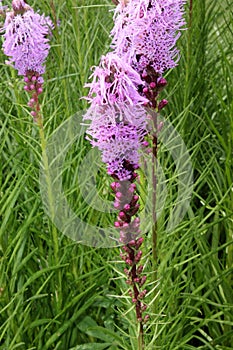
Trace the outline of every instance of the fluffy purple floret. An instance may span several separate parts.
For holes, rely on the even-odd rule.
[[[3,47],[4,53],[11,59],[7,62],[13,65],[15,69],[17,69],[19,75],[25,75],[29,70],[37,73],[41,76],[45,71],[44,63],[47,57],[50,47],[46,36],[49,34],[53,25],[49,18],[34,12],[31,8],[22,13],[7,12],[5,23],[3,29],[5,31]]]
[[[186,0],[146,0],[134,1],[130,0],[125,6],[121,1],[117,7],[115,13],[115,25],[111,33],[113,37],[113,41],[112,45],[116,54],[123,58],[140,73],[149,65],[158,73],[162,75],[165,70],[175,67],[179,58],[179,50],[175,47],[176,42],[180,35],[180,31],[185,23],[183,17],[183,6]]]
[[[117,177],[121,181],[130,179],[132,175],[132,170],[138,168],[139,158],[139,151],[143,137],[142,131],[138,131],[138,129],[133,125],[125,125],[124,123],[120,123],[115,125],[102,125],[99,129],[94,131],[89,129],[88,133],[93,137],[91,142],[93,146],[97,146],[102,153],[102,161],[107,164],[108,168],[108,173]],[[127,168],[126,164],[130,164],[130,168]]]
[[[92,130],[96,130],[103,125],[115,125],[121,122],[128,124],[133,124],[139,129],[143,130],[147,129],[148,115],[145,109],[140,105],[131,106],[129,103],[123,102],[118,104],[110,105],[98,105],[92,104],[89,108],[86,113],[83,117],[84,120],[90,120],[91,122],[90,127]]]
[[[86,132],[88,136],[86,137],[94,147],[98,147],[102,154],[102,161],[106,163],[108,167],[108,173],[111,175],[115,174],[119,180],[128,180],[132,175],[132,171],[125,167],[126,161],[133,166],[137,166],[139,159],[139,153],[143,142],[143,138],[147,131],[147,114],[144,108],[139,105],[133,106],[128,103],[123,103],[116,105],[103,105],[105,106],[92,105],[87,111],[84,117],[84,120],[90,120],[91,122]]]
[[[102,56],[100,65],[94,69],[92,76],[92,82],[86,85],[90,90],[87,99],[90,103],[90,106],[83,118],[91,121],[87,132],[88,138],[93,146],[98,147],[102,154],[102,160],[108,165],[108,173],[116,177],[120,180],[126,180],[131,178],[133,169],[138,166],[139,156],[139,151],[142,141],[147,129],[147,114],[144,106],[149,102],[146,98],[140,95],[138,88],[144,84],[139,74],[128,64],[122,59],[114,53],[110,52],[106,56]]]
[[[87,98],[91,103],[93,105],[115,105],[125,103],[132,105],[142,105],[148,102],[146,98],[141,96],[138,91],[138,86],[143,85],[143,81],[141,80],[140,76],[133,68],[117,55],[111,52],[109,52],[106,56],[102,56],[100,66],[96,67],[91,77],[93,81],[85,86],[90,88],[90,90]]]

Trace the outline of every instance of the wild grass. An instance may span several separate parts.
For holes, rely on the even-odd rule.
[[[174,126],[186,145],[192,164],[194,184],[191,198],[185,218],[170,230],[166,230],[177,199],[177,190],[180,186],[176,163],[165,145],[160,144],[159,161],[164,173],[166,188],[166,198],[164,208],[158,221],[158,252],[157,281],[152,280],[151,235],[149,231],[145,236],[144,255],[145,270],[148,276],[148,295],[146,300],[149,305],[150,320],[145,327],[146,350],[209,350],[231,350],[233,342],[233,221],[232,163],[233,109],[232,8],[230,0],[218,1],[196,0],[190,15],[187,3],[187,18],[190,28],[183,33],[179,43],[181,58],[179,66],[167,74],[168,86],[163,96],[168,98],[170,104],[163,110],[163,116]],[[41,156],[41,149],[38,131],[32,120],[27,107],[27,96],[23,89],[23,83],[14,70],[4,63],[6,59],[1,51],[0,55],[1,87],[0,104],[0,151],[0,350],[38,350],[137,349],[137,328],[133,307],[128,296],[118,248],[96,248],[77,243],[66,236],[55,227],[47,215],[41,198],[39,177]],[[109,32],[112,26],[112,15],[109,11],[113,6],[111,0],[69,0],[65,2],[56,0],[48,2],[30,3],[60,23],[55,29],[45,77],[46,84],[42,99],[46,139],[50,139],[56,129],[76,113],[88,107],[85,101],[79,99],[87,92],[83,87],[90,74],[90,67],[98,63],[100,56],[109,50]],[[114,221],[114,214],[105,214],[87,204],[81,194],[79,168],[91,148],[83,137],[70,144],[62,171],[62,185],[69,204],[77,216],[94,225],[105,227]],[[110,182],[104,171],[104,167],[100,166],[97,182],[98,192],[103,199],[112,199],[106,188]]]

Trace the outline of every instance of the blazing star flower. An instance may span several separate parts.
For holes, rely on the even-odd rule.
[[[13,11],[6,13],[5,23],[3,27],[4,32],[4,39],[3,48],[4,52],[10,59],[7,63],[12,65],[17,70],[19,75],[27,76],[28,72],[33,72],[34,74],[39,76],[45,72],[44,62],[49,52],[50,47],[47,36],[50,32],[53,25],[49,18],[34,12],[33,9],[22,0],[14,0],[12,3]],[[40,84],[44,81],[40,76]]]
[[[91,89],[87,98],[91,105],[87,112],[84,116],[84,120],[92,120],[87,131],[88,138],[93,146],[97,146],[102,153],[102,159],[108,166],[108,173],[121,180],[129,179],[132,175],[132,170],[138,166],[139,158],[139,150],[145,134],[147,126],[147,115],[144,106],[149,101],[139,93],[138,87],[143,85],[140,75],[119,57],[115,54],[111,52],[101,58],[100,66],[96,67],[91,77],[93,79],[91,83],[85,85]]]
[[[90,78],[94,78],[93,79],[92,83],[86,84],[85,86],[90,88],[89,94],[87,98],[92,104],[97,105],[115,105],[119,104],[124,103],[132,105],[142,105],[148,102],[147,99],[141,96],[138,91],[138,86],[143,86],[143,82],[141,79],[139,74],[128,64],[117,55],[111,52],[109,52],[106,56],[102,56],[100,66],[95,68],[93,73]]]
[[[180,30],[184,24],[183,15],[183,6],[186,0],[143,0],[139,1],[129,1],[126,6],[124,2],[119,3],[115,12],[115,24],[111,34],[113,37],[112,45],[114,52],[129,63],[136,71],[141,73],[149,66],[153,68],[155,72],[161,75],[168,69],[175,67],[179,59],[179,50],[175,47],[177,39],[180,37]]]
[[[86,138],[89,140],[93,147],[98,147],[102,154],[102,161],[107,164],[109,174],[120,180],[130,179],[135,168],[138,168],[140,154],[138,153],[143,143],[144,136],[147,132],[147,115],[145,110],[141,105],[133,106],[128,103],[123,103],[119,105],[105,106],[91,106],[88,110],[84,117],[84,120],[92,120],[86,132],[87,136]]]
[[[139,131],[134,125],[126,125],[123,123],[119,123],[114,125],[102,125],[97,129],[93,130],[89,129],[87,133],[92,136],[91,144],[94,146],[97,146],[102,153],[102,161],[107,164],[108,168],[108,174],[115,177],[121,181],[130,179],[132,176],[132,172],[139,167],[139,154],[138,150],[140,149],[142,140],[144,135],[142,130]]]

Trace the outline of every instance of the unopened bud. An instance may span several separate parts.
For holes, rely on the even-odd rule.
[[[139,284],[140,284],[140,288],[146,281],[147,277],[146,276],[142,276]]]
[[[167,80],[166,79],[162,77],[163,78],[159,78],[157,82],[157,86],[160,87],[165,87],[167,84]]]
[[[122,193],[120,192],[116,192],[115,197],[116,195],[116,198],[120,199],[122,197]]]
[[[131,259],[128,258],[125,260],[126,264],[127,264],[131,266],[133,265],[133,263]],[[123,260],[124,260],[124,259],[123,258]]]
[[[120,222],[116,221],[114,224],[115,227],[118,228],[122,226]]]
[[[143,141],[142,144],[142,146],[147,147],[149,146],[149,142],[147,141]]]
[[[144,311],[147,309],[147,305],[145,304],[143,304],[141,308],[143,312]]]
[[[119,209],[120,207],[120,205],[119,201],[115,201],[114,204],[114,208]]]
[[[128,204],[126,204],[125,203],[124,208],[126,211],[130,210],[130,205]]]
[[[168,103],[169,102],[165,99],[164,99],[160,101],[158,106],[158,110],[160,110],[165,107]]]
[[[131,240],[128,244],[131,246],[135,246],[136,242],[135,240]]]
[[[36,115],[38,114],[34,111],[31,111],[31,115],[34,117],[38,116]]]
[[[142,256],[142,251],[139,251],[136,256],[135,259],[136,264],[138,262],[139,262]]]
[[[141,237],[137,239],[136,244],[136,249],[138,249],[142,244],[144,240],[143,237]]]
[[[138,275],[142,273],[143,269],[143,265],[140,265],[137,269],[137,273]]]

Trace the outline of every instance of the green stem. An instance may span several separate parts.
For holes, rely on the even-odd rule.
[[[138,350],[144,350],[144,346],[143,331],[143,326],[141,322],[139,326],[138,342]]]
[[[54,259],[54,265],[57,266],[59,265],[59,242],[58,237],[57,230],[53,222],[55,216],[54,205],[54,201],[52,189],[52,185],[50,173],[49,168],[49,163],[46,151],[47,144],[44,129],[42,113],[41,115],[40,111],[37,115],[37,125],[38,125],[40,141],[42,154],[42,159],[44,171],[46,182],[48,198],[49,208],[49,212],[52,223],[52,237],[53,241]],[[55,294],[56,304],[59,311],[62,304],[62,285],[61,272],[62,271],[58,270],[57,289],[57,293],[55,290]]]

